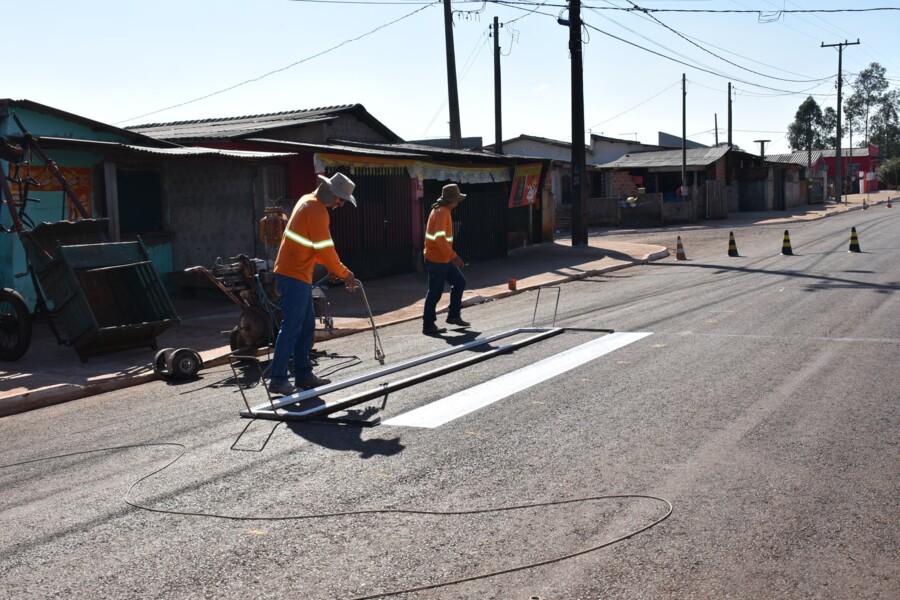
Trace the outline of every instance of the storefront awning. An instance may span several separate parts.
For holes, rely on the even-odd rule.
[[[314,164],[316,172],[323,173],[327,167],[339,167],[349,169],[351,175],[355,169],[378,168],[404,168],[411,177],[421,181],[427,179],[443,181],[447,180],[465,184],[504,182],[511,181],[511,168],[505,165],[493,166],[473,166],[452,164],[410,159],[326,153],[314,153]]]

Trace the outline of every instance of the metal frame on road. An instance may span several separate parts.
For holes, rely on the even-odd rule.
[[[276,420],[305,420],[323,416],[340,411],[374,398],[385,396],[391,392],[431,379],[467,366],[517,349],[562,333],[565,329],[554,327],[526,327],[511,330],[422,356],[346,380],[329,384],[277,399],[269,398],[269,402],[251,407],[241,388],[246,410],[240,411],[240,417]],[[393,382],[381,383],[376,388],[372,388],[345,398],[299,410],[289,410],[284,407],[315,398],[428,363],[516,335],[531,333],[529,337],[509,343],[461,360]],[[233,356],[232,369],[235,361],[248,360],[259,361],[256,357]]]

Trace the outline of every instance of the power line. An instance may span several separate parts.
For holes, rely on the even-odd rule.
[[[788,79],[762,73],[736,63],[726,58],[720,56],[695,42],[683,34],[664,23],[652,15],[647,14],[650,18],[661,26],[670,31],[701,50],[727,63],[744,70],[757,75],[780,81],[795,83],[810,83],[824,81],[830,77],[823,78],[799,80],[800,79]],[[630,0],[627,1],[637,9],[643,11],[645,10]]]
[[[673,87],[681,83],[681,81],[677,80],[672,84],[641,102],[619,113],[614,116],[590,126],[589,129],[592,129],[597,126],[602,125],[619,117],[647,103]]]
[[[765,11],[757,9],[680,9],[604,6],[596,6],[582,5],[583,9],[619,11],[623,12],[666,13],[695,13],[718,14],[755,14],[759,15],[775,13],[780,14],[857,13],[884,11],[900,11],[900,7],[841,8],[833,9],[783,9],[772,11]],[[484,0],[491,3],[502,4],[513,6],[517,5],[534,6],[537,2],[524,0]],[[568,8],[568,3],[558,4],[540,3],[550,8]]]
[[[787,90],[755,83],[735,77],[677,59],[670,56],[645,47],[600,29],[582,20],[583,26],[624,43],[658,56],[677,63],[721,78],[739,82],[750,86],[791,95],[807,95],[829,97],[829,94],[809,94],[805,91]],[[534,6],[533,2],[524,3],[513,0],[488,0],[500,4],[507,5],[520,10],[527,10],[515,5],[524,4]],[[557,16],[544,12],[538,13],[555,19]],[[676,53],[670,49],[666,48],[669,52]]]
[[[754,83],[724,74],[679,60],[639,45],[604,31],[584,22],[585,26],[595,30],[607,36],[622,42],[628,44],[666,59],[700,71],[722,78],[740,82],[752,86],[793,95],[804,94],[801,92],[781,89]],[[809,94],[811,95],[826,96],[825,94]]]
[[[487,30],[482,32],[482,34],[476,41],[465,62],[459,76],[459,81],[462,82],[465,78],[469,71],[475,63],[475,61],[490,39],[487,35]],[[443,110],[447,104],[449,100],[445,98],[439,106],[423,132],[422,137],[427,137],[427,132]]]
[[[615,25],[624,29],[630,33],[655,45],[662,49],[666,52],[680,57],[687,61],[693,60],[690,57],[672,48],[667,47],[656,40],[646,36],[643,34],[625,25],[619,21],[598,13],[599,17]],[[689,65],[689,63],[681,63],[684,64]],[[642,18],[649,18],[642,16]],[[708,67],[707,68],[712,69],[712,67]],[[636,47],[643,48],[641,46]]]
[[[270,76],[287,70],[333,51],[353,42],[357,41],[375,33],[380,30],[412,16],[440,2],[438,0],[421,7],[397,19],[379,26],[359,36],[344,41],[332,47],[313,55],[259,76],[230,86],[194,99],[140,115],[114,123],[117,125],[163,112],[200,101],[232,90],[250,83],[256,82]]]

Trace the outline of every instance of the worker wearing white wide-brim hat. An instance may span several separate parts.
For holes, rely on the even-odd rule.
[[[450,283],[450,301],[446,323],[460,327],[467,327],[471,324],[461,318],[461,302],[466,283],[462,270],[464,263],[453,249],[453,227],[451,211],[467,197],[461,193],[457,184],[448,184],[443,187],[441,197],[433,204],[426,228],[424,249],[425,267],[428,274],[428,290],[425,298],[423,314],[423,334],[432,335],[441,333],[446,330],[436,325],[436,307],[443,293],[445,283]]]
[[[275,346],[268,389],[273,394],[289,395],[300,389],[309,389],[330,383],[328,379],[317,377],[313,372],[308,353],[314,340],[315,315],[312,297],[312,276],[315,263],[321,263],[333,274],[341,279],[350,291],[357,289],[354,275],[340,260],[331,237],[328,209],[335,209],[348,202],[356,207],[356,200],[352,193],[356,185],[342,173],[336,173],[330,178],[318,174],[320,184],[313,193],[304,195],[295,205],[282,238],[275,264],[276,287],[281,299],[282,320]],[[288,369],[292,356],[294,365],[294,386],[290,383]]]

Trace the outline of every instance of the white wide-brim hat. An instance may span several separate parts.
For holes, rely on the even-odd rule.
[[[317,175],[323,184],[327,185],[335,195],[343,200],[352,203],[356,208],[357,204],[355,197],[352,194],[355,187],[355,183],[340,172],[334,174],[330,179],[320,174]]]

